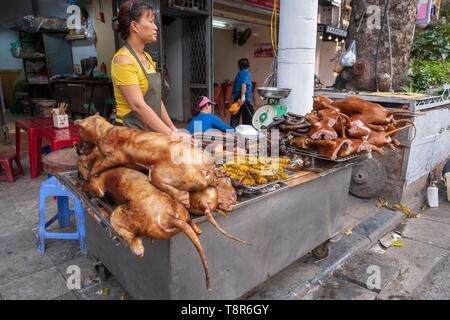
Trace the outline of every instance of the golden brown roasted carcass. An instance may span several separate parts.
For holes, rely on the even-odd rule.
[[[376,130],[377,126],[382,126],[387,125],[393,121],[393,116],[397,114],[404,114],[413,115],[416,113],[406,110],[388,110],[378,104],[374,103],[355,97],[348,97],[345,99],[333,101],[331,105],[335,108],[339,110],[343,113],[349,116],[356,115],[361,115],[360,119],[372,130]]]
[[[102,160],[104,157],[100,152],[96,146],[89,154],[82,154],[78,156],[78,163],[77,161],[79,175],[83,181],[88,181],[90,178],[90,172],[95,162]],[[143,173],[148,174],[148,169],[143,166],[138,165],[131,163],[126,165],[126,167],[139,171]]]
[[[216,176],[215,180],[212,184],[218,189],[218,208],[226,212],[232,211],[237,202],[237,195],[235,190],[232,184],[230,177],[226,176]]]
[[[123,127],[114,126],[98,115],[75,121],[79,127],[79,133],[82,146],[81,151],[87,153],[97,146],[104,158],[95,162],[89,175],[97,175],[109,169],[130,164],[135,164],[151,168],[150,176],[153,184],[189,208],[189,191],[199,191],[210,185],[214,178],[214,165],[212,159],[206,156],[202,150],[181,141],[174,140],[170,137],[159,133],[149,132]],[[164,175],[160,172],[169,173]]]
[[[197,235],[201,233],[200,229],[193,223],[186,208],[170,196],[151,185],[146,175],[137,171],[122,167],[106,171],[97,176],[92,176],[88,183],[83,186],[83,190],[92,192],[102,198],[106,193],[120,204],[112,213],[110,220],[113,229],[124,238],[133,253],[138,256],[144,256],[143,236],[152,239],[168,239],[181,231],[191,240],[199,254],[205,271],[207,288],[209,288],[209,272],[205,254]]]
[[[90,172],[95,162],[99,160],[104,158],[102,154],[99,152],[98,148],[94,148],[89,154],[83,154],[79,155],[77,164],[78,166],[78,170],[79,174],[84,181],[88,181],[90,177]]]
[[[231,235],[221,228],[213,216],[213,212],[221,205],[224,211],[230,211],[236,202],[236,194],[234,189],[231,185],[231,180],[230,183],[231,188],[229,188],[227,181],[225,176],[224,178],[217,178],[217,185],[207,187],[206,189],[199,191],[190,193],[190,200],[191,206],[189,210],[191,214],[198,215],[205,215],[208,221],[220,232],[227,237],[231,239],[248,245],[249,243]],[[233,201],[233,195],[234,197],[234,204]]]
[[[413,125],[409,124],[408,125],[388,131],[372,131],[372,132],[369,137],[368,141],[371,145],[376,147],[381,148],[386,145],[390,147],[391,149],[395,150],[395,144],[397,143],[394,143],[392,138],[390,137],[412,126]]]

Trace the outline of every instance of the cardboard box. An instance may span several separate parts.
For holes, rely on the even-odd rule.
[[[59,128],[65,128],[69,127],[69,121],[68,116],[67,114],[59,115],[59,109],[53,109],[53,121],[54,127]]]

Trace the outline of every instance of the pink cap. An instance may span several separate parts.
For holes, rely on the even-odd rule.
[[[196,109],[199,110],[200,110],[206,105],[209,103],[215,105],[217,104],[213,102],[207,97],[205,96],[200,96],[200,97],[196,105]]]

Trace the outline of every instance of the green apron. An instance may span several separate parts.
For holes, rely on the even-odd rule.
[[[144,73],[148,82],[148,88],[147,92],[144,97],[145,101],[156,114],[157,116],[161,118],[161,77],[160,73],[154,73],[148,74],[134,50],[125,42],[125,47],[127,48],[137,61]],[[149,131],[154,131],[146,125],[142,120],[138,113],[132,111],[121,118],[124,126],[137,129]]]

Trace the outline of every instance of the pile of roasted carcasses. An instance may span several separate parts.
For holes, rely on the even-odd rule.
[[[289,146],[295,146],[296,148],[318,152],[322,156],[333,160],[355,154],[367,154],[373,151],[384,155],[384,146],[394,149],[401,143],[393,137],[401,131],[415,125],[410,119],[395,119],[393,115],[415,115],[407,110],[388,110],[378,104],[373,103],[354,97],[349,97],[345,99],[335,101],[323,96],[314,98],[314,110],[306,115],[303,121],[296,126],[304,126],[305,132],[291,132],[283,133],[283,129],[292,128],[292,125],[284,125],[283,119],[274,122],[273,127],[279,128],[281,132],[280,149],[282,153]],[[398,126],[403,123],[407,124],[402,127]]]
[[[200,256],[205,270],[207,286],[209,289],[209,270],[204,251],[198,237],[202,232],[192,220],[189,214],[198,215],[205,215],[208,221],[225,236],[244,243],[246,242],[228,234],[218,225],[212,214],[217,208],[228,213],[235,206],[237,199],[235,191],[228,176],[215,168],[214,161],[201,150],[190,144],[159,133],[147,132],[129,128],[113,126],[100,116],[96,115],[75,122],[79,127],[80,143],[76,146],[80,156],[78,161],[79,173],[84,181],[83,190],[101,198],[107,195],[118,204],[110,216],[110,225],[127,243],[134,254],[142,257],[144,253],[143,237],[154,239],[167,239],[182,231],[192,241]]]

